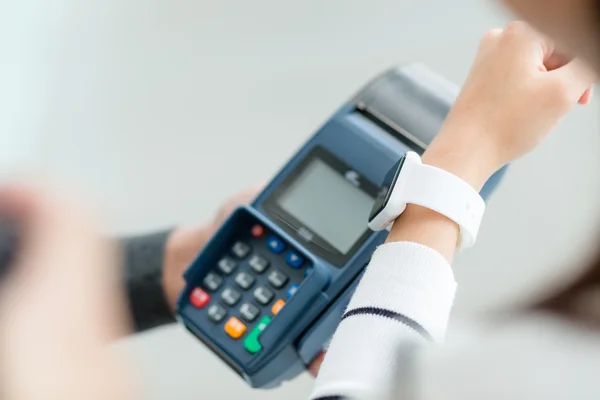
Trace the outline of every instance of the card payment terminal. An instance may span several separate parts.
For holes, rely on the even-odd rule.
[[[387,71],[366,85],[353,99],[343,106],[316,132],[276,175],[251,205],[237,209],[212,238],[185,273],[186,287],[179,298],[177,314],[180,322],[254,388],[272,387],[302,372],[307,364],[324,349],[334,331],[372,253],[386,238],[387,232],[372,232],[367,227],[368,216],[386,173],[409,150],[422,154],[438,131],[458,93],[457,87],[421,65],[411,65]],[[481,194],[486,199],[505,171],[501,169],[485,186]]]

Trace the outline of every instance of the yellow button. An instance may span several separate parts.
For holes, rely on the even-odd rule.
[[[232,316],[225,325],[225,331],[228,335],[234,339],[238,339],[242,337],[248,328],[238,319]]]
[[[277,315],[285,305],[285,301],[284,301],[280,299],[272,306],[272,310],[273,315]]]

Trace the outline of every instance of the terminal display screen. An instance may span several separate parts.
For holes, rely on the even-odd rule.
[[[284,222],[282,227],[311,245],[314,251],[335,264],[343,263],[360,245],[363,238],[368,235],[368,218],[379,189],[350,167],[322,148],[316,148],[281,186],[267,203],[267,211],[278,220]]]

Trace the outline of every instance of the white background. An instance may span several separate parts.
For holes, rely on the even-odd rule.
[[[402,1],[314,0],[295,1],[109,0],[3,0],[0,12],[0,169],[3,174],[38,171],[79,188],[100,206],[108,230],[121,233],[139,232],[179,224],[195,224],[207,220],[224,197],[270,177],[294,150],[351,94],[369,78],[395,63],[422,61],[458,83],[464,80],[481,35],[489,28],[503,25],[507,16],[487,0],[406,0]],[[594,243],[600,190],[599,168],[598,105],[575,110],[537,151],[515,164],[490,204],[477,248],[458,259],[455,269],[460,286],[455,312],[461,317],[490,312],[531,295],[550,282],[557,282],[584,258]],[[304,399],[309,392],[313,381],[306,376],[274,392],[252,392],[219,361],[175,326],[127,341],[118,348],[132,355],[141,373],[145,399]]]

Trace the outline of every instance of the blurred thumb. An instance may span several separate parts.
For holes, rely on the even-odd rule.
[[[11,187],[0,190],[0,214],[18,225],[18,251],[13,258],[7,285],[2,294],[8,303],[20,302],[33,292],[44,300],[39,303],[48,309],[60,310],[64,325],[52,327],[58,335],[59,330],[70,336],[74,327],[85,328],[101,340],[109,340],[114,336],[121,334],[126,325],[122,312],[122,296],[115,288],[120,289],[115,259],[110,246],[99,238],[93,222],[79,205],[56,192],[44,191],[21,187]],[[35,298],[30,298],[27,303],[33,303]],[[107,324],[112,320],[117,324]]]

